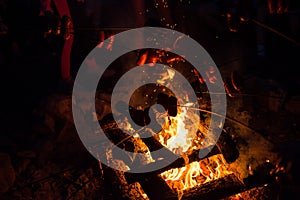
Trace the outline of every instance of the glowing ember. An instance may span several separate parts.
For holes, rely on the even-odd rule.
[[[156,111],[156,119],[163,129],[153,137],[158,140],[163,145],[175,154],[180,155],[185,159],[185,166],[180,168],[174,168],[159,174],[173,191],[178,193],[178,198],[180,199],[185,191],[217,179],[222,178],[232,173],[229,169],[222,154],[218,154],[202,160],[198,162],[192,162],[188,160],[188,157],[193,151],[210,146],[216,142],[212,139],[204,140],[207,135],[208,138],[211,133],[207,130],[206,125],[200,123],[200,118],[199,114],[194,112],[191,108],[195,106],[195,102],[193,103],[190,102],[187,95],[183,95],[182,98],[177,98],[179,106],[177,108],[177,115],[174,117],[167,114],[162,114]],[[165,73],[161,74],[160,79],[156,81],[159,85],[165,83],[166,86],[171,88],[175,85],[172,81],[176,72],[172,70],[166,70]],[[214,68],[210,67],[208,72],[206,73],[207,79],[210,83],[214,84],[216,80]],[[132,131],[130,125],[129,127],[127,122],[121,126],[130,133]],[[156,162],[150,158],[151,162]]]
[[[170,123],[166,123],[162,130],[163,134],[159,134],[159,141],[169,149],[175,153],[180,154],[187,151],[191,145],[193,139],[190,134],[189,136],[189,132],[185,127],[185,118],[187,114],[187,108],[181,108],[180,111],[176,117],[168,117],[170,118],[165,120],[169,120]],[[168,140],[165,140],[167,136]]]
[[[166,116],[165,121],[168,122],[162,125],[162,131],[157,134],[159,142],[176,154],[180,154],[185,159],[186,163],[185,167],[172,169],[159,174],[164,179],[171,189],[177,192],[180,199],[184,191],[192,188],[223,177],[232,173],[228,168],[225,160],[221,154],[215,155],[197,162],[189,162],[187,157],[193,150],[202,148],[207,145],[212,145],[210,144],[203,144],[203,140],[206,135],[208,135],[208,131],[204,126],[200,124],[200,116],[189,110],[189,107],[193,107],[194,103],[186,103],[190,100],[187,98],[177,100],[181,103],[182,107],[178,107],[177,117]],[[215,83],[213,67],[206,75],[211,83]],[[165,81],[172,78],[168,72],[160,81]]]
[[[167,171],[160,174],[163,179],[164,179],[171,189],[177,192],[180,198],[184,191],[192,188],[223,177],[227,175],[233,173],[227,169],[226,162],[221,154],[219,154],[197,162],[190,163],[186,159],[186,166],[181,168],[175,168]],[[197,124],[197,121],[200,121],[199,116],[192,115],[188,111],[189,104],[185,104],[188,107],[178,108],[178,115],[175,117],[170,117],[170,123],[166,123],[164,127],[159,135],[159,141],[165,146],[172,151],[177,154],[183,154],[181,153],[189,154],[191,149],[198,149],[203,146],[202,142],[197,144],[195,141],[201,141],[201,139],[198,135],[194,138],[192,138],[192,133],[195,131],[204,131],[203,127],[199,126],[195,128],[192,124]]]
[[[223,177],[232,173],[232,172],[228,171],[223,156],[219,154],[203,160],[197,162],[193,162],[181,168],[172,169],[162,173],[161,176],[164,179],[171,189],[175,190],[178,194],[182,194],[183,191],[206,183]]]

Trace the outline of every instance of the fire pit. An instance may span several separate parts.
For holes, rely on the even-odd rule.
[[[231,196],[251,189],[271,183],[275,183],[275,166],[267,162],[257,173],[253,173],[248,179],[241,180],[228,163],[233,164],[238,155],[238,152],[235,146],[229,146],[234,144],[228,133],[224,132],[217,145],[209,154],[206,158],[198,159],[198,154],[197,147],[201,146],[200,131],[193,143],[192,148],[188,150],[186,154],[165,168],[153,172],[142,174],[134,174],[118,172],[110,169],[109,172],[104,171],[104,174],[108,173],[109,181],[118,179],[117,183],[123,185],[139,184],[140,199],[197,199],[201,198],[208,199],[219,199]],[[131,146],[131,151],[144,151],[146,155],[152,157],[149,149],[162,148],[170,148],[172,136],[165,143],[161,134],[169,134],[169,131],[173,130],[179,126],[182,121],[180,111],[179,115],[171,119],[175,125],[167,127],[154,138],[143,141],[137,138],[132,138],[129,140],[123,132],[110,128],[114,126],[110,123],[109,127],[106,133],[112,137],[116,143],[126,149]],[[124,165],[125,171],[129,168],[123,161],[119,160],[118,165]],[[227,163],[222,152],[231,151],[231,153],[225,153],[229,161]],[[125,190],[121,192],[125,196],[130,194],[130,190]],[[151,157],[146,163],[151,166]],[[130,196],[131,200],[137,198],[136,196]],[[173,137],[179,136],[176,133]],[[206,128],[201,127],[203,131]],[[112,160],[112,157],[107,158]],[[176,125],[175,121],[178,120]]]
[[[162,127],[158,133],[150,129],[136,129],[125,115],[117,123],[110,113],[99,121],[107,137],[116,145],[122,149],[135,153],[143,153],[145,156],[130,157],[126,160],[118,159],[118,152],[114,152],[114,147],[107,147],[106,162],[113,162],[113,166],[122,166],[123,172],[104,167],[104,173],[109,183],[114,183],[113,188],[118,190],[122,198],[136,199],[213,199],[238,198],[265,187],[274,186],[280,168],[268,160],[256,165],[252,170],[250,162],[246,164],[248,168],[244,169],[240,162],[247,162],[246,158],[248,149],[239,149],[236,138],[236,134],[225,129],[217,140],[213,137],[212,131],[208,129],[212,113],[210,109],[209,96],[199,91],[198,101],[201,112],[199,116],[192,112],[194,103],[186,99],[177,99],[169,89],[157,84],[143,86],[136,90],[132,96],[128,105],[132,120],[141,126],[146,125],[151,121],[148,115],[150,111],[149,107],[155,104],[161,104],[167,112],[163,112],[154,109],[156,123]],[[161,74],[158,82],[166,82],[172,79],[178,66],[184,65],[184,71],[180,72],[188,75],[190,80],[199,80],[191,66],[180,59],[173,59],[172,67],[174,67],[174,71],[167,69],[165,73]],[[167,163],[166,167],[153,171],[140,174],[128,173],[132,164],[139,164],[149,169],[158,162]],[[167,157],[154,157],[150,153],[161,148],[171,157],[181,154],[175,161],[169,161]],[[208,153],[205,157],[199,158],[199,150],[207,149]],[[153,136],[149,138],[139,137],[144,134],[149,134]],[[206,87],[200,84],[194,90]],[[228,117],[231,123],[236,121]],[[247,126],[241,123],[236,126]],[[119,110],[121,117],[123,110]],[[184,103],[182,107],[178,102]],[[123,105],[127,103],[118,102]]]

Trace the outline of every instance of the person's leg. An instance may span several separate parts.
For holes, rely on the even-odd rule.
[[[71,78],[70,69],[71,71],[71,55],[72,47],[74,39],[74,35],[73,34],[69,34],[67,38],[65,38],[65,42],[63,48],[61,58],[61,73],[62,79],[63,79],[67,80]],[[68,4],[67,0],[53,0],[54,3],[61,18],[65,17],[63,16],[68,16],[70,20],[69,23],[70,23],[68,27],[73,28],[73,24],[71,15]]]

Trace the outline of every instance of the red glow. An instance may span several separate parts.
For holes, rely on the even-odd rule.
[[[108,43],[106,47],[105,48],[110,51],[112,51],[114,40],[114,35],[109,35],[108,38]],[[105,33],[104,31],[100,31],[99,33],[100,39],[100,41],[98,45],[97,44],[97,48],[102,48],[104,44],[105,37]]]
[[[144,52],[140,57],[138,61],[137,60],[137,65],[140,66],[144,65],[146,62],[148,56],[148,52]]]

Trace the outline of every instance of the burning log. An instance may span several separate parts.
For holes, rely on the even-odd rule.
[[[276,180],[275,166],[268,162],[266,162],[258,167],[253,174],[246,178],[241,182],[233,173],[226,176],[210,182],[206,183],[202,185],[185,191],[182,200],[186,199],[190,200],[195,199],[222,199],[233,195],[239,193],[250,190],[254,188],[260,187],[267,184],[275,184]]]
[[[179,158],[173,162],[172,163],[165,159],[163,160],[155,161],[158,162],[164,162],[164,163],[168,162],[171,163],[167,166],[151,173],[154,173],[159,174],[163,172],[174,168],[178,168],[183,167],[188,164],[196,161],[200,161],[201,160],[217,154],[220,154],[220,152],[217,147],[213,147],[211,151],[205,157],[199,158],[199,154],[200,150],[195,150],[189,155],[186,158],[182,157]],[[153,168],[152,165],[157,165],[153,163],[151,163],[147,165],[146,168]],[[209,149],[208,147],[207,149]]]
[[[169,193],[171,190],[167,185],[164,180],[157,176],[157,173],[151,175],[143,176],[143,178],[137,178],[142,176],[137,174],[126,173],[119,171],[106,167],[105,170],[104,176],[112,187],[113,191],[116,191],[116,195],[121,199],[148,199],[147,195],[152,199],[156,199],[163,194],[170,195]],[[123,132],[118,128],[114,126],[115,124],[108,115],[103,122],[102,120],[102,127],[106,127],[103,129],[110,139],[115,143],[119,143],[119,147],[130,151],[134,151],[134,148],[132,146],[141,145],[141,140],[137,141],[137,138],[131,138],[129,139],[127,134]],[[161,144],[153,138],[143,138],[143,141],[145,141],[147,146],[152,150],[158,149],[156,148],[161,148]],[[126,167],[124,161],[118,161],[122,164]],[[158,193],[157,188],[162,192],[164,193]],[[129,150],[126,146],[131,146]],[[119,142],[124,140],[125,141],[121,143]],[[114,160],[115,163],[119,160]],[[127,139],[126,142],[124,139]],[[112,128],[112,124],[114,128]]]
[[[171,162],[166,158],[162,160],[159,160],[153,163],[148,164],[144,166],[142,166],[145,171],[149,170],[149,172],[137,175],[133,174],[128,174],[128,180],[132,180],[128,182],[132,182],[136,181],[140,182],[143,181],[148,178],[153,177],[155,177],[160,174],[171,169],[183,167],[190,163],[202,160],[217,154],[221,154],[217,147],[213,147],[211,151],[205,157],[201,158],[199,158],[199,151],[201,150],[194,150],[191,154],[186,157],[188,158],[180,157],[176,160],[173,162]],[[150,170],[154,168],[155,168],[156,165],[161,165],[166,166],[154,171]]]
[[[147,171],[152,171],[154,165],[160,165],[167,166],[150,173],[156,175],[173,168],[177,168],[182,167],[189,163],[196,161],[200,161],[202,159],[221,153],[218,147],[211,147],[207,148],[208,154],[203,158],[199,158],[199,154],[200,150],[193,150],[190,154],[183,157],[179,157],[167,148],[162,145],[155,137],[145,138],[136,138],[130,137],[115,125],[117,124],[113,121],[113,116],[108,116],[103,119],[101,123],[104,131],[109,138],[111,140],[121,148],[127,151],[136,152],[146,153],[146,147],[152,152],[159,149],[163,152],[160,156],[162,157],[156,157],[153,154],[153,158],[157,161],[154,163],[150,163],[144,166],[145,162],[141,163],[141,167]],[[222,146],[224,144],[229,145],[232,143],[227,143],[228,139],[226,137],[221,141],[219,146]],[[221,148],[221,149],[230,150],[229,147]],[[178,158],[173,162],[169,161],[174,159],[174,157]],[[130,159],[125,163],[130,163]],[[143,132],[139,133],[143,135]]]
[[[103,119],[100,123],[101,126],[104,132],[110,140],[120,148],[125,150],[129,152],[140,153],[146,155],[144,156],[136,156],[134,159],[128,156],[127,155],[128,160],[125,160],[126,164],[130,166],[130,165],[134,163],[139,164],[146,164],[149,160],[150,159],[147,155],[148,149],[144,142],[139,138],[136,138],[131,136],[124,132],[120,129],[119,128],[114,120],[112,114],[111,116],[110,114],[103,118]]]
[[[103,121],[105,125],[104,127],[102,122],[102,127],[108,138],[121,148],[127,151],[144,153],[160,150],[164,152],[156,156],[152,153],[156,162],[139,162],[136,166],[140,166],[140,171],[144,171],[148,173],[138,174],[113,172],[112,181],[114,176],[119,176],[116,181],[119,188],[122,191],[126,191],[126,184],[135,184],[136,182],[140,183],[144,190],[151,199],[173,199],[177,198],[177,194],[172,186],[169,185],[170,179],[165,179],[163,173],[171,170],[185,167],[188,165],[187,169],[191,169],[195,170],[201,175],[203,168],[196,170],[194,163],[201,165],[205,164],[207,159],[212,156],[223,153],[228,162],[232,162],[236,160],[239,154],[234,142],[231,138],[228,133],[223,131],[218,141],[216,146],[210,147],[206,149],[190,149],[181,157],[178,156],[166,147],[159,141],[154,132],[146,128],[139,132],[139,135],[149,134],[153,137],[143,138],[134,138],[122,131],[116,124],[111,117]],[[241,183],[233,184],[233,189],[225,183],[229,182],[235,182],[231,176],[226,179],[227,175],[225,173],[225,177],[216,175],[216,177],[220,177],[220,183],[212,177],[208,177],[207,181],[211,180],[218,188],[218,184],[224,185],[223,191],[229,189],[228,194],[224,194],[229,197],[237,188],[241,191],[240,187],[234,187],[235,186],[241,186]],[[196,188],[202,192],[196,194],[196,196],[202,195],[204,197],[214,194],[213,189],[207,191],[206,188],[203,193],[201,187],[196,184]],[[158,102],[163,103],[170,101],[174,103],[178,100],[169,100],[170,96],[164,95],[158,98]],[[220,164],[218,162],[212,163],[212,167],[211,170],[218,169]],[[199,157],[200,150],[210,152],[204,157]],[[124,161],[129,168],[134,161],[129,158],[128,161]],[[147,112],[144,111],[138,118],[145,119]],[[138,113],[131,109],[131,115],[132,113],[134,119]],[[147,120],[142,120],[142,125],[147,125],[144,124]],[[200,179],[206,176],[206,170],[203,175]],[[188,170],[182,173],[186,173],[193,172]],[[157,168],[157,166],[165,166],[158,169]],[[117,157],[113,156],[113,160],[117,159]],[[189,188],[184,186],[183,190]],[[220,192],[220,196],[225,193]],[[205,185],[208,183],[204,182],[202,183]],[[188,183],[185,178],[184,182]],[[121,192],[121,196],[125,196]],[[141,146],[146,147],[141,149]]]
[[[136,200],[134,199],[144,200],[149,199],[146,194],[142,189],[140,184],[136,182],[132,183],[128,183],[125,176],[124,172],[112,169],[112,168],[105,167],[105,170],[104,177],[108,185],[110,185],[113,192],[114,197],[117,199]],[[121,165],[125,167],[123,168],[127,168],[124,162],[119,160],[114,160],[115,165]]]
[[[230,152],[226,154],[225,151],[232,151],[231,148],[235,148],[235,144],[231,147],[232,143],[230,141],[227,137],[220,137],[221,139],[218,145],[219,146],[209,147],[205,149],[202,149],[202,151],[210,151],[205,157],[199,158],[199,153],[201,149],[193,150],[190,154],[183,157],[179,157],[172,152],[153,137],[147,138],[132,138],[134,137],[129,138],[125,141],[125,139],[129,136],[116,127],[112,129],[112,125],[115,125],[115,122],[111,122],[112,119],[108,116],[105,124],[110,124],[110,127],[103,126],[105,132],[108,136],[115,144],[120,142],[119,147],[128,151],[135,152],[135,150],[140,150],[141,146],[146,145],[151,152],[160,149],[162,150],[162,158],[158,160],[154,163],[150,163],[146,165],[140,165],[146,171],[150,171],[152,172],[146,173],[142,176],[136,177],[139,179],[150,174],[157,175],[163,172],[173,168],[179,168],[184,166],[189,163],[201,160],[217,154],[221,153],[220,149],[227,155],[228,160],[236,159],[236,152],[233,157]],[[156,165],[160,165],[161,162],[163,166],[167,166],[155,171],[150,170]],[[173,156],[178,157],[174,162],[170,161]],[[147,151],[138,151],[145,153]],[[124,142],[120,143],[123,139]],[[154,157],[153,157],[155,159],[159,159]]]
[[[182,194],[182,199],[190,200],[197,199],[222,199],[233,195],[239,193],[250,190],[254,188],[259,187],[266,184],[275,182],[275,176],[269,173],[274,170],[274,166],[269,163],[266,163],[257,169],[256,173],[244,180],[245,183],[242,182],[232,173],[220,178],[213,180],[190,189],[184,190]],[[160,199],[177,200],[178,198],[176,192],[167,187],[167,183],[158,176],[148,174],[148,176],[143,176],[139,181],[150,199]]]
[[[162,178],[156,175],[152,176],[149,176],[139,180],[139,182],[149,198],[151,199],[160,200],[164,200],[169,198],[172,196],[176,196],[175,194]]]
[[[182,199],[184,200],[203,199],[221,199],[238,193],[244,190],[245,186],[233,173],[222,178],[207,183],[198,187],[193,188],[184,192]]]

